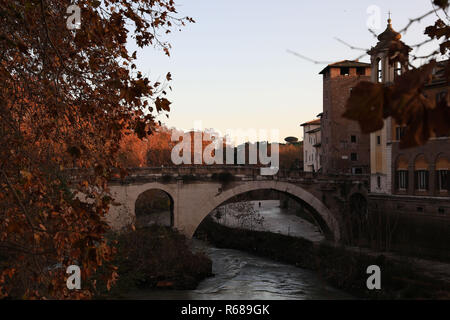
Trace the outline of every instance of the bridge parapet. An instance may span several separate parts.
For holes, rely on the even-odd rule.
[[[341,232],[346,227],[342,213],[347,208],[350,197],[355,193],[367,194],[368,176],[342,175],[323,175],[319,173],[305,172],[294,170],[281,170],[274,176],[261,176],[259,167],[233,166],[179,166],[181,167],[130,168],[125,178],[112,178],[109,183],[109,191],[118,206],[111,206],[107,219],[115,231],[135,222],[135,204],[139,196],[148,190],[157,189],[166,193],[171,200],[171,208],[172,226],[191,237],[202,220],[217,207],[229,200],[252,191],[265,190],[276,191],[298,200],[310,210],[316,214],[316,218],[322,229],[327,231],[335,240],[339,240]],[[93,170],[78,170],[74,169],[67,172],[67,176],[75,178],[74,182],[93,177]]]
[[[315,172],[307,172],[296,170],[280,169],[276,175],[260,175],[260,167],[252,166],[187,166],[128,168],[126,177],[121,179],[118,170],[115,177],[109,181],[113,184],[127,184],[143,182],[151,182],[156,181],[166,183],[177,181],[189,182],[228,179],[235,181],[256,181],[279,180],[293,183],[314,184],[329,184],[342,183],[346,181],[353,183],[367,183],[369,178],[368,175],[349,175],[345,174],[333,175],[325,175]],[[73,181],[79,181],[88,176],[93,175],[93,170],[87,169],[67,169],[66,171]]]

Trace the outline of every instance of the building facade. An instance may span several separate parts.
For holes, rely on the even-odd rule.
[[[362,134],[358,123],[347,119],[342,116],[345,110],[347,101],[353,88],[361,81],[370,81],[371,77],[371,64],[347,60],[331,64],[324,68],[319,74],[323,75],[323,112],[319,115],[321,118],[321,133],[322,137],[321,152],[319,158],[321,165],[323,174],[368,174],[370,166],[370,135]]]
[[[320,156],[321,140],[321,119],[316,119],[302,124],[301,125],[304,131],[303,134],[303,170],[307,172],[318,172],[321,168]]]
[[[370,137],[370,161],[371,167],[370,190],[373,197],[383,207],[388,210],[398,210],[408,212],[421,212],[429,214],[445,214],[450,212],[449,172],[450,168],[450,137],[433,137],[424,145],[417,147],[405,149],[400,148],[400,141],[406,126],[399,125],[391,118],[387,118],[384,122],[384,127],[379,131],[372,133]],[[372,74],[372,81],[388,85],[394,82],[396,76],[400,75],[406,69],[398,64],[391,64],[388,57],[389,49],[395,41],[401,42],[401,35],[393,30],[390,18],[386,30],[378,36],[379,43],[368,52],[371,56]],[[448,84],[441,76],[441,71],[439,67],[434,71],[432,82],[426,86],[425,95],[437,102],[441,99],[448,99]]]

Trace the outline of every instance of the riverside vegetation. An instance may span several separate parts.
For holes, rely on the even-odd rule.
[[[111,241],[116,242],[117,252],[114,262],[118,269],[119,277],[115,286],[109,292],[103,282],[98,285],[98,298],[118,298],[123,294],[132,290],[145,288],[164,289],[195,289],[200,281],[212,275],[212,261],[202,253],[193,253],[189,247],[187,240],[183,235],[169,228],[156,225],[127,231],[120,234],[110,236]]]

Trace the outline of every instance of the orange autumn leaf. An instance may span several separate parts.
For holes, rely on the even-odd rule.
[[[349,99],[347,102],[346,109],[344,116],[350,119],[358,121],[363,133],[369,133],[381,129],[383,126],[383,111],[385,100],[385,87],[381,84],[362,81],[354,88],[353,88]]]

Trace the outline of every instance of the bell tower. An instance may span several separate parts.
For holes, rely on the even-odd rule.
[[[389,54],[390,48],[397,42],[401,43],[404,47],[404,44],[401,40],[401,34],[395,31],[392,27],[392,21],[389,17],[386,30],[378,36],[378,41],[377,45],[369,50],[368,53],[371,57],[372,73],[372,80],[373,82],[389,84],[393,82],[396,76],[401,74],[403,68],[399,62],[395,63],[389,63],[390,58]]]
[[[370,184],[371,193],[392,194],[392,142],[395,130],[395,125],[390,117],[384,120],[384,127],[380,130],[370,135],[370,169],[371,173]],[[375,83],[382,83],[386,85],[392,84],[397,76],[405,70],[407,66],[402,66],[399,62],[391,63],[392,53],[390,49],[394,46],[399,47],[406,46],[401,40],[401,34],[395,31],[392,27],[392,21],[389,14],[388,24],[385,31],[378,36],[378,43],[367,52],[371,57],[371,81]]]

